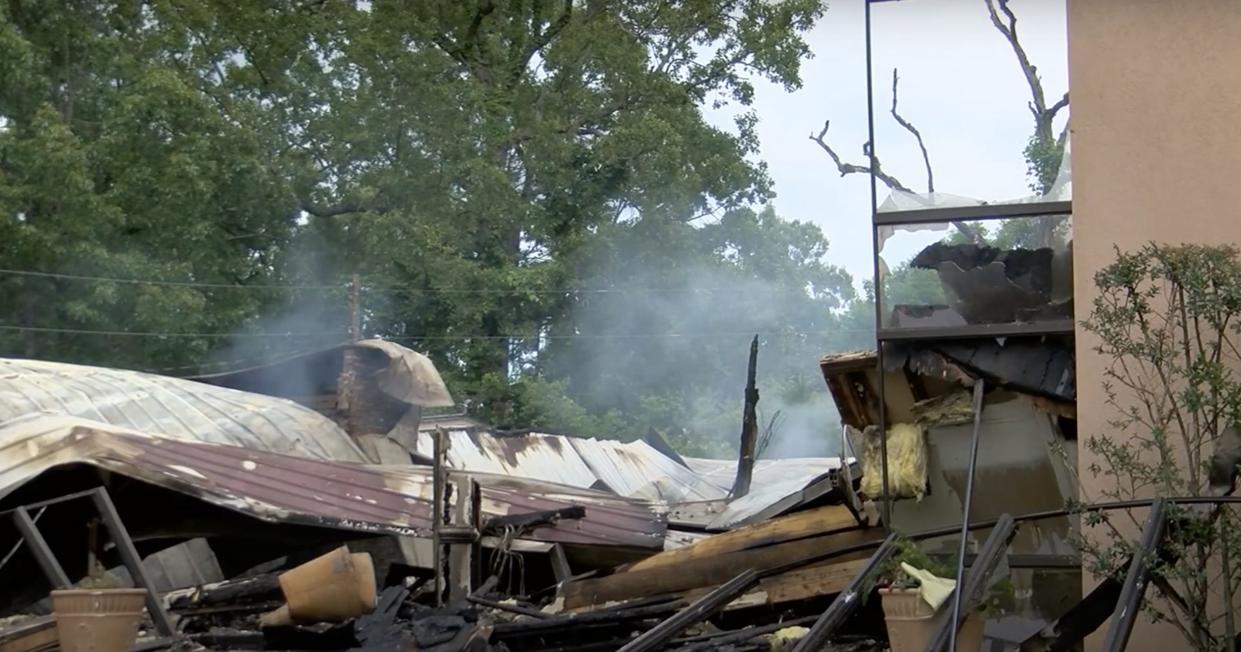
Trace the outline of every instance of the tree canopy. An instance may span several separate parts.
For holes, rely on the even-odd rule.
[[[361,278],[364,331],[430,352],[456,392],[483,416],[511,424],[593,430],[584,434],[636,436],[649,426],[689,431],[696,416],[739,407],[745,340],[756,331],[766,342],[760,366],[781,395],[808,400],[818,354],[864,341],[869,325],[847,315],[853,280],[826,262],[827,243],[819,229],[763,209],[773,190],[758,150],[752,79],[766,79],[795,89],[808,48],[802,36],[823,13],[819,0],[571,1],[370,2],[161,0],[154,2],[12,0],[0,6],[0,269],[0,353],[149,369],[202,369],[335,343],[347,336],[349,278]],[[727,103],[741,108],[734,130],[717,129],[704,116],[705,107]],[[732,439],[738,418],[714,436]]]

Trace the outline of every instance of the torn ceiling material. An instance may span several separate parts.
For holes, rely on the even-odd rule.
[[[736,472],[736,460],[710,460],[686,458],[687,467],[661,453],[645,441],[622,442],[537,433],[501,436],[474,429],[448,431],[450,445],[447,456],[449,467],[465,471],[490,473],[611,491],[622,496],[655,501],[671,506],[669,519],[674,524],[721,530],[776,516],[834,491],[840,458],[809,458],[757,461],[751,494],[729,501],[729,489]],[[415,455],[430,458],[434,436],[425,430],[410,437]]]
[[[317,351],[295,355],[259,366],[225,372],[193,376],[188,379],[207,384],[293,399],[303,399],[324,394],[334,394],[341,371],[343,353],[347,350],[356,350],[379,363],[376,373],[379,388],[389,396],[409,405],[424,407],[452,407],[454,401],[433,363],[425,356],[398,344],[384,340],[370,339],[335,346]]]
[[[425,356],[392,342],[372,339],[343,344],[323,350],[291,356],[282,360],[252,368],[192,377],[199,382],[294,400],[331,418],[355,438],[371,435],[384,435],[403,419],[418,419],[423,408],[440,408],[453,406],[454,402],[433,363]]]
[[[0,359],[0,423],[35,413],[76,417],[136,431],[155,433],[188,440],[232,445],[262,451],[289,454],[313,459],[352,462],[366,461],[360,449],[332,420],[291,401],[142,372],[30,360]]]
[[[38,415],[0,424],[0,499],[49,470],[82,464],[185,495],[268,522],[331,528],[365,533],[428,537],[432,529],[432,470],[420,467],[374,467],[315,460],[238,447],[157,437],[100,423],[65,417]],[[663,547],[664,523],[645,503],[582,489],[470,474],[482,487],[482,509],[488,517],[585,506],[586,517],[536,529],[521,536],[532,540],[577,544],[597,544],[656,549]]]
[[[984,377],[990,385],[1067,402],[1076,400],[1075,365],[1072,343],[1053,337],[1023,338],[1011,337],[1000,341],[990,339],[938,341],[913,344],[893,343],[885,350],[885,365],[890,371],[906,367],[920,375],[958,382],[968,377]]]

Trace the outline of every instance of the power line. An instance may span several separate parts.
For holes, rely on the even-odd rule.
[[[369,286],[363,285],[364,291],[432,295],[461,295],[465,296],[488,295],[504,296],[527,294],[543,295],[586,294],[606,295],[611,294],[686,294],[730,292],[737,292],[744,289],[743,285],[704,288],[675,287],[657,288],[644,287],[622,288],[583,288],[577,287],[520,289],[420,287],[411,285]],[[108,283],[213,289],[250,290],[322,291],[343,291],[347,289],[347,284],[325,285],[269,284],[235,284],[94,276],[62,273],[0,268],[0,274],[4,275],[55,279],[85,282]]]
[[[330,290],[343,289],[344,285],[298,285],[276,284],[250,284],[246,285],[189,281],[176,281],[114,277],[106,277],[26,270],[0,269],[0,274],[19,276],[93,282],[104,282],[139,285],[149,285],[179,287],[192,287],[222,289],[240,289],[263,290],[281,289],[288,290]]]
[[[545,339],[549,340],[582,339],[651,339],[674,338],[745,337],[795,337],[840,334],[874,334],[872,329],[834,329],[821,331],[705,331],[649,333],[618,333],[532,334],[389,336],[381,338],[392,341],[444,341]],[[249,337],[283,338],[290,337],[335,337],[345,339],[348,334],[341,332],[314,332],[258,333],[250,332],[228,333],[205,333],[97,330],[86,329],[24,326],[0,324],[0,330],[108,336],[218,338]]]
[[[99,330],[88,329],[23,326],[0,324],[0,330],[30,332],[115,336],[156,337],[180,337],[199,338],[218,337],[225,338],[240,337],[244,338],[253,337],[257,338],[266,337],[274,338],[291,337],[332,337],[343,338],[348,337],[346,333],[337,331],[327,332],[312,332],[258,333],[250,332],[214,333],[176,332]]]

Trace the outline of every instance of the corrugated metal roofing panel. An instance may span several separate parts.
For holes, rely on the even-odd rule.
[[[717,499],[727,495],[728,487],[714,483],[664,455],[643,441],[623,442],[606,440],[566,438],[599,481],[620,495],[640,497],[667,502],[679,502]]]
[[[528,435],[500,437],[476,430],[450,432],[449,466],[460,470],[491,473],[556,482],[577,487],[607,488],[619,495],[657,501],[665,505],[698,504],[702,508],[672,509],[673,522],[721,531],[774,516],[833,490],[832,473],[840,467],[840,458],[800,458],[756,461],[751,492],[738,500],[727,500],[736,474],[737,461],[686,458],[688,469],[642,441],[624,442],[533,433]],[[417,453],[427,457],[432,455],[433,432],[417,432]]]
[[[755,462],[750,492],[741,498],[714,505],[701,516],[698,524],[710,530],[723,531],[776,516],[800,504],[821,496],[834,489],[832,474],[841,466],[840,458],[788,458],[784,459],[761,459]],[[727,483],[730,487],[736,473],[736,461],[695,458],[685,458],[690,467],[707,479],[717,483]]]
[[[32,416],[0,424],[0,497],[50,468],[71,464],[89,464],[208,501],[267,521],[297,523],[360,531],[429,537],[431,526],[431,469],[416,467],[389,468],[316,460],[232,446],[156,437],[96,422],[60,416]],[[586,517],[526,533],[526,538],[567,543],[601,544],[661,548],[665,523],[642,502],[584,490],[502,478],[479,476],[485,513],[490,516],[556,509],[575,505],[586,505]]]
[[[446,460],[452,468],[466,471],[489,473],[551,482],[576,487],[588,488],[594,486],[598,478],[573,447],[561,436],[537,434],[507,437],[498,437],[486,432],[471,430],[448,430],[450,445]],[[421,431],[416,434],[416,453],[427,458],[433,457],[434,432]]]
[[[142,432],[158,433],[171,437],[226,444],[323,460],[363,462],[363,454],[343,430],[328,418],[291,401],[173,378],[132,371],[30,360],[0,359],[0,422],[40,413],[77,417]]]

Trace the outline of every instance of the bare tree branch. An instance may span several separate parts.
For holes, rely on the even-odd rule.
[[[1041,142],[1048,143],[1053,142],[1052,123],[1057,113],[1069,103],[1068,92],[1050,108],[1046,103],[1045,95],[1037,69],[1031,62],[1018,37],[1016,16],[1009,6],[1009,0],[984,0],[993,24],[1009,43],[1030,88],[1032,100],[1029,106],[1035,121],[1036,135]]]
[[[929,154],[919,130],[911,123],[900,115],[897,110],[898,96],[898,70],[894,67],[892,75],[892,99],[891,114],[898,123],[915,137],[922,154],[927,176],[927,191],[931,193],[935,192],[932,167],[929,160]]]
[[[841,176],[858,173],[867,174],[871,172],[870,167],[845,162],[826,141],[826,136],[831,120],[827,120],[818,134],[812,133],[808,137],[826,152],[836,165]],[[874,161],[874,176],[881,181],[891,190],[912,193],[913,191],[903,184],[895,177],[883,171],[877,157],[871,158],[870,143],[864,143],[863,148],[863,155]],[[951,224],[964,236],[973,243],[983,244],[983,239],[979,231],[964,221],[955,221]],[[929,162],[925,148],[923,148],[924,160],[928,162],[928,186],[931,182]],[[920,135],[918,139],[921,146]]]
[[[871,170],[869,166],[860,165],[844,162],[841,158],[825,140],[826,135],[830,125],[829,119],[818,134],[811,133],[808,138],[815,142],[826,152],[836,165],[842,177],[854,173],[870,174]],[[874,161],[875,165],[875,177],[881,181],[891,190],[906,192],[914,192],[895,178],[883,171],[877,157]],[[863,153],[869,157],[870,152],[868,143],[863,145]]]

